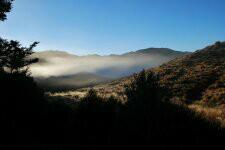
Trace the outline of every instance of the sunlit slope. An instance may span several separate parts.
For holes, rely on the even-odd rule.
[[[179,100],[188,103],[190,103],[198,101],[202,101],[210,105],[216,105],[225,104],[225,77],[224,79],[225,71],[225,42],[221,43],[220,41],[215,44],[207,47],[201,50],[199,50],[194,53],[181,58],[176,59],[153,70],[159,75],[161,85],[170,89],[171,95],[170,95],[173,100]]]

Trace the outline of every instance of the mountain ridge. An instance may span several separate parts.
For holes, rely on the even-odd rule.
[[[162,48],[152,47],[148,47],[150,48],[145,48],[138,50],[133,50],[135,51],[126,52],[121,54],[117,54],[111,53],[113,54],[100,55],[95,53],[91,54],[81,55],[77,55],[73,53],[68,52],[63,50],[48,50],[36,51],[36,54],[42,54],[46,53],[53,54],[66,54],[80,57],[95,56],[103,57],[112,56],[120,56],[127,55],[133,53],[141,53],[146,54],[151,53],[149,54],[160,53],[169,53],[167,54],[176,53],[190,53],[192,52],[184,51],[179,51],[168,48]]]
[[[153,54],[161,55],[159,54],[164,55],[173,55],[171,54],[183,55],[185,53],[187,54],[191,52],[183,51],[178,51],[168,48],[157,48],[151,47],[153,48],[149,48],[141,49],[136,51],[132,51],[127,53],[122,54],[124,55],[137,54],[148,54],[155,55]]]

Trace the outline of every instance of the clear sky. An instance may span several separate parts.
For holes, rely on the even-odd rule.
[[[202,48],[219,40],[225,42],[225,0],[15,0],[12,12],[8,14],[8,19],[4,22],[0,22],[0,35],[4,38],[12,39],[21,41],[25,45],[34,41],[41,41],[36,50],[63,50],[80,55],[97,53],[102,55],[114,53],[118,54],[147,47],[168,47],[176,50],[191,51]]]

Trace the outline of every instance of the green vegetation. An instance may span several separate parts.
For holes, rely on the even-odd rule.
[[[10,12],[10,11],[12,7],[12,1],[14,0],[0,0],[0,21],[4,21],[7,17],[6,18],[6,13]]]
[[[30,64],[38,62],[38,59],[36,58],[29,58],[30,55],[33,54],[33,49],[38,43],[39,42],[34,42],[30,47],[26,48],[27,47],[22,47],[20,43],[17,41],[12,41],[14,40],[8,41],[4,39],[0,38],[0,71],[5,72],[10,72],[11,74],[15,73],[19,73],[23,72],[26,74],[28,71],[28,67]]]

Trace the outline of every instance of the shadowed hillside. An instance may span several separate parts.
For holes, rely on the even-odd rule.
[[[60,76],[54,76],[46,78],[42,77],[43,78],[35,78],[35,80],[38,84],[41,87],[47,91],[52,91],[50,92],[73,90],[84,87],[89,87],[102,83],[110,82],[112,79],[105,77],[104,77],[89,73],[79,73],[74,75]]]
[[[32,78],[19,74],[9,74],[1,73],[1,88],[6,87],[1,95],[3,100],[1,102],[1,112],[2,122],[0,126],[1,135],[3,139],[0,143],[0,149],[10,149],[37,150],[41,149],[46,150],[52,149],[57,150],[68,150],[79,149],[83,150],[96,149],[100,150],[106,149],[112,150],[118,147],[123,148],[132,148],[149,149],[156,148],[164,150],[171,149],[179,150],[182,149],[187,150],[193,147],[198,148],[205,148],[212,146],[217,149],[222,145],[224,137],[224,130],[202,118],[197,116],[192,112],[183,107],[170,104],[162,101],[165,97],[162,90],[159,86],[157,78],[153,73],[148,73],[143,72],[137,75],[131,83],[125,87],[128,103],[122,104],[116,99],[112,97],[107,99],[103,99],[96,94],[94,90],[90,90],[81,101],[67,105],[63,101],[44,97],[43,93],[36,85]],[[2,97],[7,96],[7,98]]]

